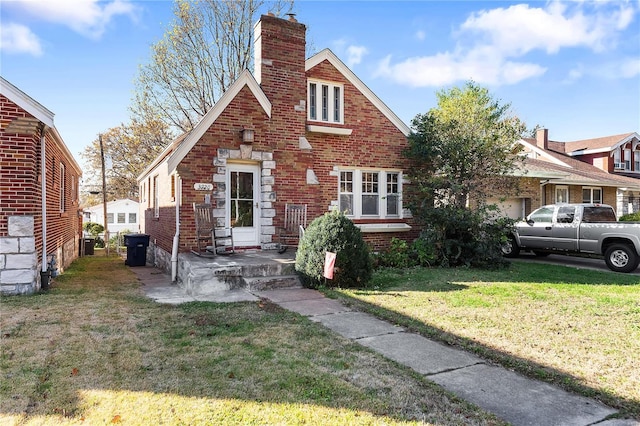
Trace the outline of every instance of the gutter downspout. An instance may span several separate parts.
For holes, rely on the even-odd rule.
[[[178,255],[179,245],[180,223],[180,216],[181,194],[181,181],[180,177],[176,173],[176,180],[175,184],[176,190],[176,209],[175,213],[176,223],[176,231],[173,240],[171,260],[171,277],[173,283],[177,280],[177,271]]]
[[[43,123],[40,130],[41,148],[41,185],[42,219],[42,259],[41,272],[46,273],[48,269],[47,260],[47,234],[46,221],[47,216],[46,201],[47,197],[46,186],[46,148],[45,150],[46,140],[45,135],[46,131],[46,127]]]

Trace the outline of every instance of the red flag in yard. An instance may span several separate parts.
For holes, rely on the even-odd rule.
[[[328,252],[326,252],[325,259],[323,276],[328,279],[333,279],[334,274],[334,270],[336,257],[336,253]]]

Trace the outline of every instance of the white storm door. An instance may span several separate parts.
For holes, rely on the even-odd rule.
[[[260,214],[259,210],[260,198],[260,171],[259,166],[255,165],[237,164],[227,164],[227,195],[226,210],[227,222],[233,229],[234,245],[239,247],[256,246],[260,245],[259,237],[260,233]]]

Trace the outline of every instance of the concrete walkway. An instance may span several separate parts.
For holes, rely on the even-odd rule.
[[[563,425],[640,426],[639,420],[605,419],[618,411],[595,400],[570,393],[546,383],[530,379],[480,358],[468,352],[450,347],[410,332],[368,314],[352,310],[335,300],[327,298],[319,292],[311,289],[296,288],[248,292],[243,290],[199,297],[188,296],[176,285],[171,284],[170,277],[151,267],[138,267],[132,269],[144,286],[147,296],[161,303],[176,304],[195,300],[218,302],[252,301],[266,298],[286,309],[307,317],[348,338],[416,371],[445,389],[517,426],[522,425],[548,426]]]

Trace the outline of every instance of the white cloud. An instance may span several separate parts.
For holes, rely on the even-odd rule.
[[[34,1],[30,0],[17,0],[11,3],[11,7],[18,8],[39,20],[64,25],[85,36],[96,39],[102,36],[111,20],[118,15],[128,16],[132,19],[136,20],[137,7],[127,0],[115,0],[107,2],[96,0]]]
[[[7,53],[26,53],[35,56],[40,56],[42,53],[42,48],[38,37],[26,26],[14,23],[4,23],[0,29],[0,50],[1,50]]]
[[[476,83],[493,85],[508,84],[514,84],[525,79],[545,74],[546,68],[530,63],[499,60],[493,61],[471,55],[467,56],[459,56],[449,53],[442,53],[435,56],[412,58],[392,66],[390,55],[379,64],[377,76],[385,76],[399,83],[414,87],[435,87],[452,84],[457,81],[473,79]]]
[[[426,39],[426,32],[422,30],[418,30],[415,34],[415,38],[420,41],[422,41]]]
[[[553,1],[542,7],[533,7],[523,4],[472,13],[456,32],[457,43],[454,49],[429,56],[415,57],[393,64],[390,55],[378,64],[377,74],[414,87],[438,86],[451,84],[457,81],[472,79],[479,83],[495,85],[508,85],[539,76],[546,72],[546,67],[520,59],[528,53],[538,51],[555,54],[564,48],[585,48],[598,52],[614,48],[622,30],[628,29],[638,11],[633,2],[582,2],[570,3]],[[625,67],[626,73],[632,73],[637,64],[633,63]],[[582,74],[582,70],[575,70],[570,77],[575,78]]]
[[[640,58],[635,57],[633,58],[629,57],[627,58],[623,58],[618,61],[599,63],[597,67],[590,67],[586,69],[579,68],[582,72],[583,75],[592,76],[609,80],[630,79],[640,76]],[[574,72],[576,70],[572,70],[571,76]]]
[[[478,32],[491,44],[499,47],[507,55],[522,55],[532,50],[537,49],[556,54],[563,47],[586,47],[596,51],[601,51],[614,43],[618,31],[623,30],[632,22],[635,11],[632,5],[621,2],[616,7],[589,9],[584,5],[578,4],[573,5],[563,2],[552,2],[545,8],[533,8],[526,4],[522,4],[475,13],[462,24],[461,29],[465,31]]]
[[[359,46],[351,45],[347,47],[347,64],[350,68],[355,65],[359,64],[362,60],[363,56],[368,53],[368,49],[363,46]]]

